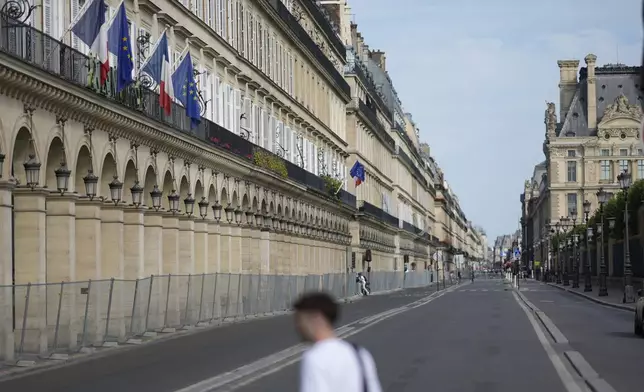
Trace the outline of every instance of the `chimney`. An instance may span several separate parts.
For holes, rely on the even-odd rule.
[[[370,56],[382,70],[382,71],[386,71],[386,57],[385,52],[379,50],[375,50],[370,53]]]
[[[595,73],[596,61],[597,57],[593,54],[589,54],[585,57],[585,61],[587,66],[587,101],[588,123],[588,129],[595,129],[597,126],[597,111],[596,88],[596,78]]]
[[[560,93],[560,122],[564,121],[569,110],[577,87],[577,72],[579,64],[579,60],[559,60],[557,63],[560,69],[560,81],[559,85]]]

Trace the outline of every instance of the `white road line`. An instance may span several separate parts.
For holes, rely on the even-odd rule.
[[[301,353],[305,350],[306,346],[299,344],[228,372],[221,374],[184,388],[180,389],[174,392],[231,392],[241,387],[252,383],[266,376],[276,372],[299,361]],[[458,286],[453,286],[445,290],[435,293],[412,303],[399,308],[389,310],[368,318],[373,320],[368,324],[356,327],[364,322],[365,318],[336,329],[339,338],[344,339],[354,335],[382,321],[411,309],[415,309],[431,302],[449,292],[453,291]]]
[[[516,301],[523,310],[528,318],[538,338],[565,387],[568,392],[583,392],[584,390],[578,384],[561,359],[557,354],[541,329],[535,317],[525,304],[520,299],[516,292],[513,291],[512,293]]]

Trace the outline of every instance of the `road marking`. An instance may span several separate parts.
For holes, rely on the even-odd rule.
[[[578,384],[561,359],[557,354],[541,329],[535,317],[524,303],[519,298],[516,292],[513,291],[512,293],[516,301],[523,310],[528,318],[538,338],[565,387],[568,392],[583,392],[583,389]]]
[[[540,302],[545,303],[554,303],[554,301],[552,300],[540,300]]]
[[[220,391],[230,392],[263,378],[297,362],[302,358],[298,355],[307,349],[303,344],[299,344],[233,370],[213,377],[175,391],[176,392],[209,392]],[[421,307],[441,297],[447,293],[454,291],[459,286],[453,286],[442,291],[433,293],[428,296],[399,308],[389,310],[376,315],[361,319],[336,329],[337,337],[343,339],[354,335],[382,321],[411,309]],[[370,324],[362,325],[366,319],[371,319]]]

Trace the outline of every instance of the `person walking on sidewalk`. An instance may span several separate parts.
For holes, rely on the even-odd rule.
[[[334,325],[339,317],[339,306],[333,298],[327,294],[316,292],[303,295],[294,305],[296,329],[303,341],[313,344],[304,354],[301,363],[299,392],[383,392],[378,376],[374,359],[366,349],[338,338],[335,334]]]

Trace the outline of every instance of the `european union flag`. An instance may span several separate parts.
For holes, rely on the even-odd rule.
[[[357,160],[356,161],[352,168],[350,172],[351,177],[353,177],[355,181],[355,185],[357,186],[364,182],[365,180],[365,169],[363,165]]]
[[[117,56],[117,92],[121,92],[126,87],[134,81],[133,76],[133,67],[134,69],[131,43],[129,35],[129,27],[124,2],[122,2],[111,26],[108,33],[108,50]]]
[[[193,65],[189,51],[172,75],[172,81],[174,89],[175,98],[179,100],[186,110],[186,114],[191,120],[191,127],[195,127],[201,122],[200,107],[198,96],[197,84],[195,82]]]

